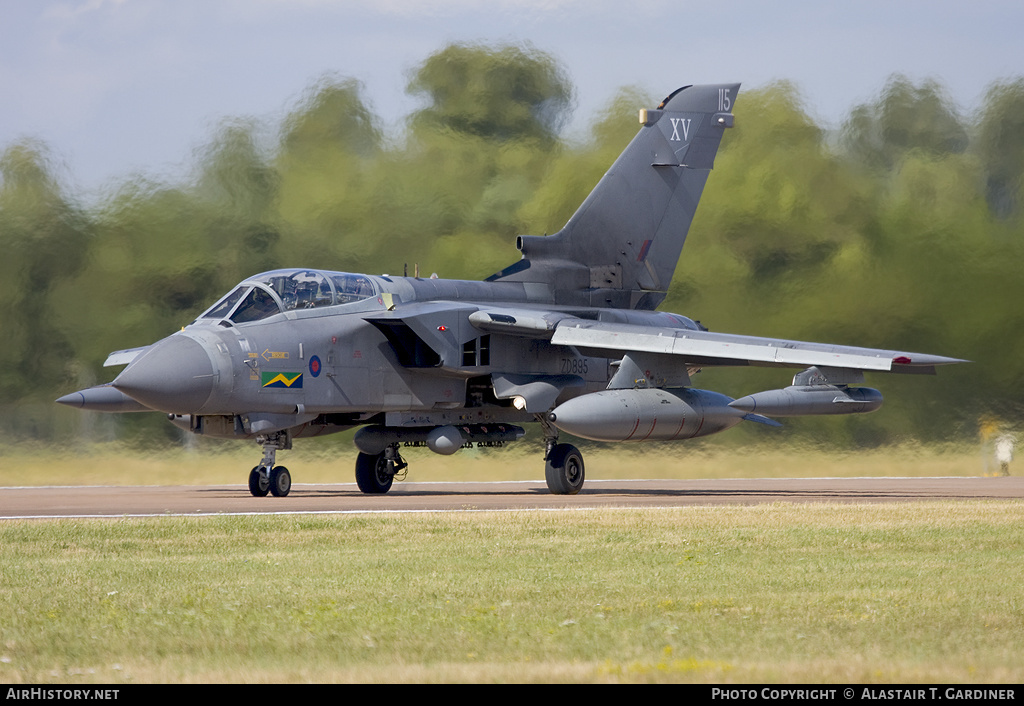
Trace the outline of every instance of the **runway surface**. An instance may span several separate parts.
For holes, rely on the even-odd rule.
[[[543,481],[459,483],[397,483],[387,495],[371,496],[360,493],[354,483],[324,485],[296,484],[287,498],[253,498],[245,485],[215,486],[148,486],[0,487],[0,519],[282,513],[359,513],[461,511],[614,507],[629,508],[722,505],[748,505],[779,502],[804,503],[830,502],[857,503],[995,499],[1024,499],[1024,477],[951,477],[939,478],[718,479],[714,480],[589,480],[577,496],[552,496]]]

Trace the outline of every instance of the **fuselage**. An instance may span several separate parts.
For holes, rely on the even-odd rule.
[[[494,375],[573,377],[573,384],[560,391],[557,402],[606,387],[614,371],[611,358],[585,355],[572,346],[558,346],[532,336],[522,336],[497,313],[490,331],[469,319],[483,308],[500,313],[503,303],[520,313],[535,306],[538,316],[576,318],[687,329],[700,327],[688,318],[661,312],[555,306],[550,289],[533,283],[488,282],[365,275],[304,269],[270,271],[247,279],[181,331],[149,347],[119,375],[112,385],[150,408],[186,418],[193,432],[233,437],[321,422],[322,431],[360,424],[383,414],[390,426],[532,421],[529,411],[515,407],[514,394],[500,400],[495,394]]]

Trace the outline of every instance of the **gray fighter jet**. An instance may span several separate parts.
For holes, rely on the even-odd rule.
[[[560,432],[597,441],[681,440],[717,433],[745,421],[779,425],[770,417],[862,413],[880,408],[881,393],[864,385],[864,371],[934,374],[935,366],[962,361],[933,355],[713,333],[685,316],[655,311],[664,298],[724,132],[731,127],[739,84],[688,86],[669,95],[656,109],[640,111],[640,131],[566,225],[552,237],[519,236],[520,261],[481,282],[295,269],[271,271],[248,278],[182,330],[147,347],[111,353],[106,366],[128,365],[111,383],[63,396],[57,402],[86,409],[112,412],[161,411],[183,429],[206,436],[255,440],[265,452],[249,475],[249,489],[254,496],[289,494],[291,473],[276,463],[276,451],[291,448],[293,440],[362,427],[355,433],[357,486],[365,493],[386,493],[408,468],[399,448],[420,445],[442,455],[473,445],[498,446],[522,437],[524,423],[537,422],[544,431],[547,485],[554,494],[575,494],[584,486],[584,460],[576,446],[558,441]],[[750,365],[804,368],[788,387],[735,399],[691,386],[691,376],[703,367]]]

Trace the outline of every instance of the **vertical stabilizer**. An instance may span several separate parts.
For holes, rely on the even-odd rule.
[[[520,236],[517,243],[524,256],[520,262],[493,276],[492,280],[542,282],[551,286],[559,303],[643,309],[653,309],[664,299],[725,129],[733,125],[732,110],[741,84],[688,86],[672,93],[657,109],[640,111],[642,128],[560,232],[548,237]]]

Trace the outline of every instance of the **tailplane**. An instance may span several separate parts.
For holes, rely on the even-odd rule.
[[[654,110],[640,110],[641,129],[565,226],[553,236],[521,236],[516,240],[523,259],[488,279],[545,283],[552,287],[558,303],[651,310],[664,299],[725,128],[733,126],[732,109],[741,84],[688,86],[675,91]]]

